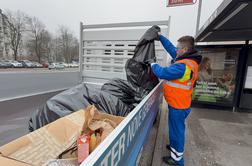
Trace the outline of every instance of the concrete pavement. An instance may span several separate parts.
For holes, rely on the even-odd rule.
[[[185,158],[185,166],[252,166],[252,113],[244,113],[219,110],[215,109],[197,108],[193,108],[187,120],[186,140],[184,160]],[[159,124],[158,126],[155,124],[148,139],[147,144],[144,148],[142,156],[139,163],[140,166],[152,165],[153,166],[165,166],[166,164],[162,162],[162,156],[171,154],[166,148],[166,144],[169,142],[168,137],[168,131],[167,118],[168,116],[166,104],[164,104],[161,112]],[[151,145],[155,143],[155,146]]]

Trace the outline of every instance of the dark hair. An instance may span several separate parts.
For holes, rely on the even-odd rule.
[[[190,36],[183,36],[179,38],[178,41],[179,42],[185,47],[189,48],[190,49],[194,49],[195,45],[195,41],[194,37]]]

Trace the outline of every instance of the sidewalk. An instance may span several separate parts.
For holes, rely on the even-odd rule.
[[[240,165],[245,166],[252,166],[252,113],[242,113],[212,109],[200,108],[193,108],[187,120],[186,140],[185,151],[185,166],[236,166]],[[157,131],[155,148],[152,154],[153,156],[152,161],[152,166],[165,166],[166,164],[162,162],[161,157],[170,153],[165,147],[168,142],[167,116],[168,116],[166,105],[164,105],[161,113],[159,125]],[[153,143],[153,137],[152,140]]]

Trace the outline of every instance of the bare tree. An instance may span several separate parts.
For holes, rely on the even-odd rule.
[[[79,57],[79,43],[77,38],[73,38],[73,40],[71,44],[70,52],[69,56],[70,54],[70,58],[72,62],[74,60],[77,61]]]
[[[62,25],[59,28],[59,43],[61,50],[61,52],[66,62],[69,63],[70,61],[69,53],[70,51],[70,43],[73,37],[71,32],[70,32],[69,28],[66,27]]]
[[[76,54],[78,57],[78,41],[75,36],[74,38],[73,32],[67,27],[62,25],[60,26],[59,27],[59,31],[58,29],[59,35],[59,47],[64,58],[65,62],[70,63],[71,61],[76,59]]]
[[[28,31],[30,32],[29,39],[27,45],[27,46],[30,51],[30,52],[34,53],[37,58],[39,63],[41,62],[41,58],[42,59],[45,52],[45,42],[48,41],[49,37],[49,33],[45,28],[45,26],[38,18],[34,17],[28,19]]]
[[[8,12],[7,10],[6,15],[8,18],[8,24],[6,24],[7,27],[9,32],[9,36],[8,38],[11,48],[13,52],[13,56],[15,60],[17,60],[17,56],[21,45],[22,40],[22,36],[25,31],[26,17],[27,19],[26,14],[20,11],[15,12],[9,11]]]
[[[9,34],[7,29],[7,25],[9,22],[8,23],[8,18],[2,10],[0,8],[0,56],[1,58],[5,58],[8,57],[10,44],[9,45],[8,38],[7,40]]]
[[[55,51],[54,61],[64,61],[64,57],[62,56],[63,48],[61,42],[60,43],[61,40],[59,36],[56,36],[54,40],[55,42],[54,53]]]
[[[45,30],[44,35],[42,42],[44,52],[45,56],[47,62],[51,61],[52,57],[53,47],[53,39],[51,34],[47,31],[46,32]]]

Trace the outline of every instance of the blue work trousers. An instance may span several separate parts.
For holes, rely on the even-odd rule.
[[[169,111],[168,120],[169,136],[171,152],[171,156],[175,161],[178,165],[184,165],[184,161],[183,156],[184,152],[185,136],[185,121],[191,110],[191,108],[185,109],[176,109],[170,106],[168,106]]]

